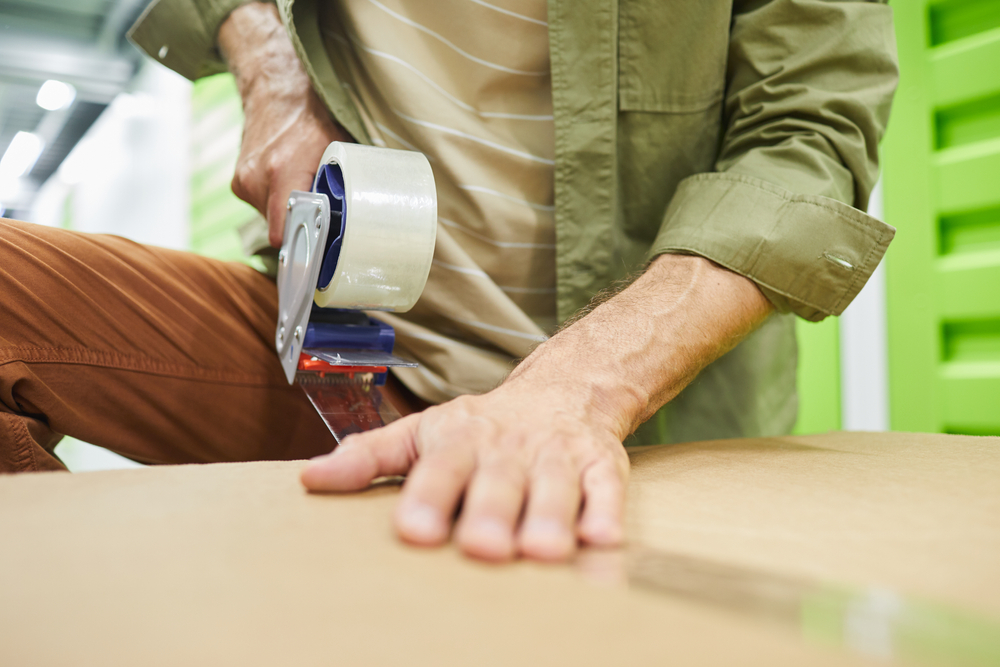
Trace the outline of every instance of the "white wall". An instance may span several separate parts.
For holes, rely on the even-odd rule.
[[[31,222],[62,226],[67,204],[71,227],[80,231],[117,234],[144,243],[174,248],[187,248],[189,243],[190,171],[190,82],[152,61],[145,61],[128,92],[118,96],[73,150],[53,177],[41,188],[31,211]]]
[[[885,260],[876,270],[865,287],[840,318],[840,349],[842,428],[847,431],[889,431],[889,389],[888,368]],[[880,180],[873,193],[868,212],[878,219],[883,219],[882,185]]]

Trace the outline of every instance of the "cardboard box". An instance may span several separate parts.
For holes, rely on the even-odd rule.
[[[868,663],[859,653],[810,642],[797,627],[719,604],[628,583],[630,553],[648,552],[746,573],[860,589],[873,585],[969,612],[989,625],[1000,616],[1000,439],[935,435],[838,433],[822,436],[734,440],[634,450],[629,505],[629,552],[591,554],[566,567],[520,563],[497,567],[466,560],[451,547],[428,550],[408,547],[395,540],[389,518],[399,488],[385,485],[354,495],[309,495],[297,484],[298,462],[201,465],[75,474],[47,473],[0,478],[0,665],[665,665],[808,665]]]

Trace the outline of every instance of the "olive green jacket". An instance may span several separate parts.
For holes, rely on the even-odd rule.
[[[817,0],[548,0],[548,10],[554,113],[558,315],[565,321],[601,290],[662,252],[702,255],[754,281],[780,311],[815,321],[841,313],[863,287],[883,255],[895,230],[862,212],[877,178],[877,145],[884,132],[898,75],[890,9],[881,2]],[[778,315],[710,368],[638,433],[642,441],[672,441],[787,432],[795,422],[795,344],[792,318]],[[226,70],[214,44],[217,29],[229,12],[247,0],[157,0],[133,28],[131,39],[163,63],[191,79]],[[316,0],[277,0],[279,11],[313,84],[338,122],[359,141],[368,141],[367,133],[337,74],[340,67],[326,52],[318,29]]]

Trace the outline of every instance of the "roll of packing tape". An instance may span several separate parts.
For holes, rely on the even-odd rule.
[[[433,174],[428,160],[422,153],[335,142],[324,152],[313,190],[327,195],[330,199],[331,223],[314,298],[316,304],[322,307],[403,312],[412,308],[422,292],[430,270],[436,237],[437,203]]]

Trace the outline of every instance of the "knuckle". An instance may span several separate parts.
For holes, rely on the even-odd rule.
[[[455,398],[439,407],[444,411],[456,411],[471,416],[474,412],[474,406],[476,402],[475,397],[468,395],[463,395]]]
[[[442,456],[434,456],[421,459],[417,464],[418,469],[422,470],[426,474],[431,474],[434,479],[447,483],[464,484],[468,475],[463,468],[458,462]]]
[[[253,200],[256,186],[253,167],[252,163],[242,162],[235,169],[233,178],[231,182],[231,187],[234,194],[242,200],[255,205]]]
[[[281,174],[283,165],[281,161],[272,156],[270,156],[266,161],[264,167],[264,173],[269,183],[274,182],[278,177]]]
[[[533,468],[534,475],[547,477],[572,475],[574,470],[579,468],[576,457],[572,455],[567,447],[557,446],[547,448],[537,456]]]
[[[628,453],[624,445],[616,438],[612,436],[602,437],[595,434],[590,439],[587,450],[591,460],[597,463],[609,472],[620,472],[628,469],[630,465]]]
[[[591,481],[600,482],[606,484],[619,484],[623,481],[622,468],[620,457],[613,451],[603,450],[595,455],[585,471],[585,475],[590,477]],[[627,455],[625,459],[627,461]]]
[[[458,445],[469,446],[479,450],[487,448],[493,448],[502,440],[501,430],[496,423],[487,417],[463,412],[455,414],[440,413],[436,422],[436,431],[441,445]]]
[[[448,436],[464,427],[465,422],[473,416],[472,412],[469,408],[469,397],[462,396],[439,405],[430,407],[423,412],[424,422],[436,432],[442,436]]]
[[[245,200],[247,193],[244,178],[244,174],[242,173],[242,169],[237,169],[231,182],[231,188],[234,194],[239,198]]]
[[[494,482],[498,482],[511,487],[523,487],[527,479],[527,474],[524,466],[509,456],[497,457],[497,458],[481,470],[480,475]]]
[[[619,443],[617,446],[611,449],[612,463],[620,478],[624,480],[628,478],[629,471],[631,466],[628,454],[624,446]]]

